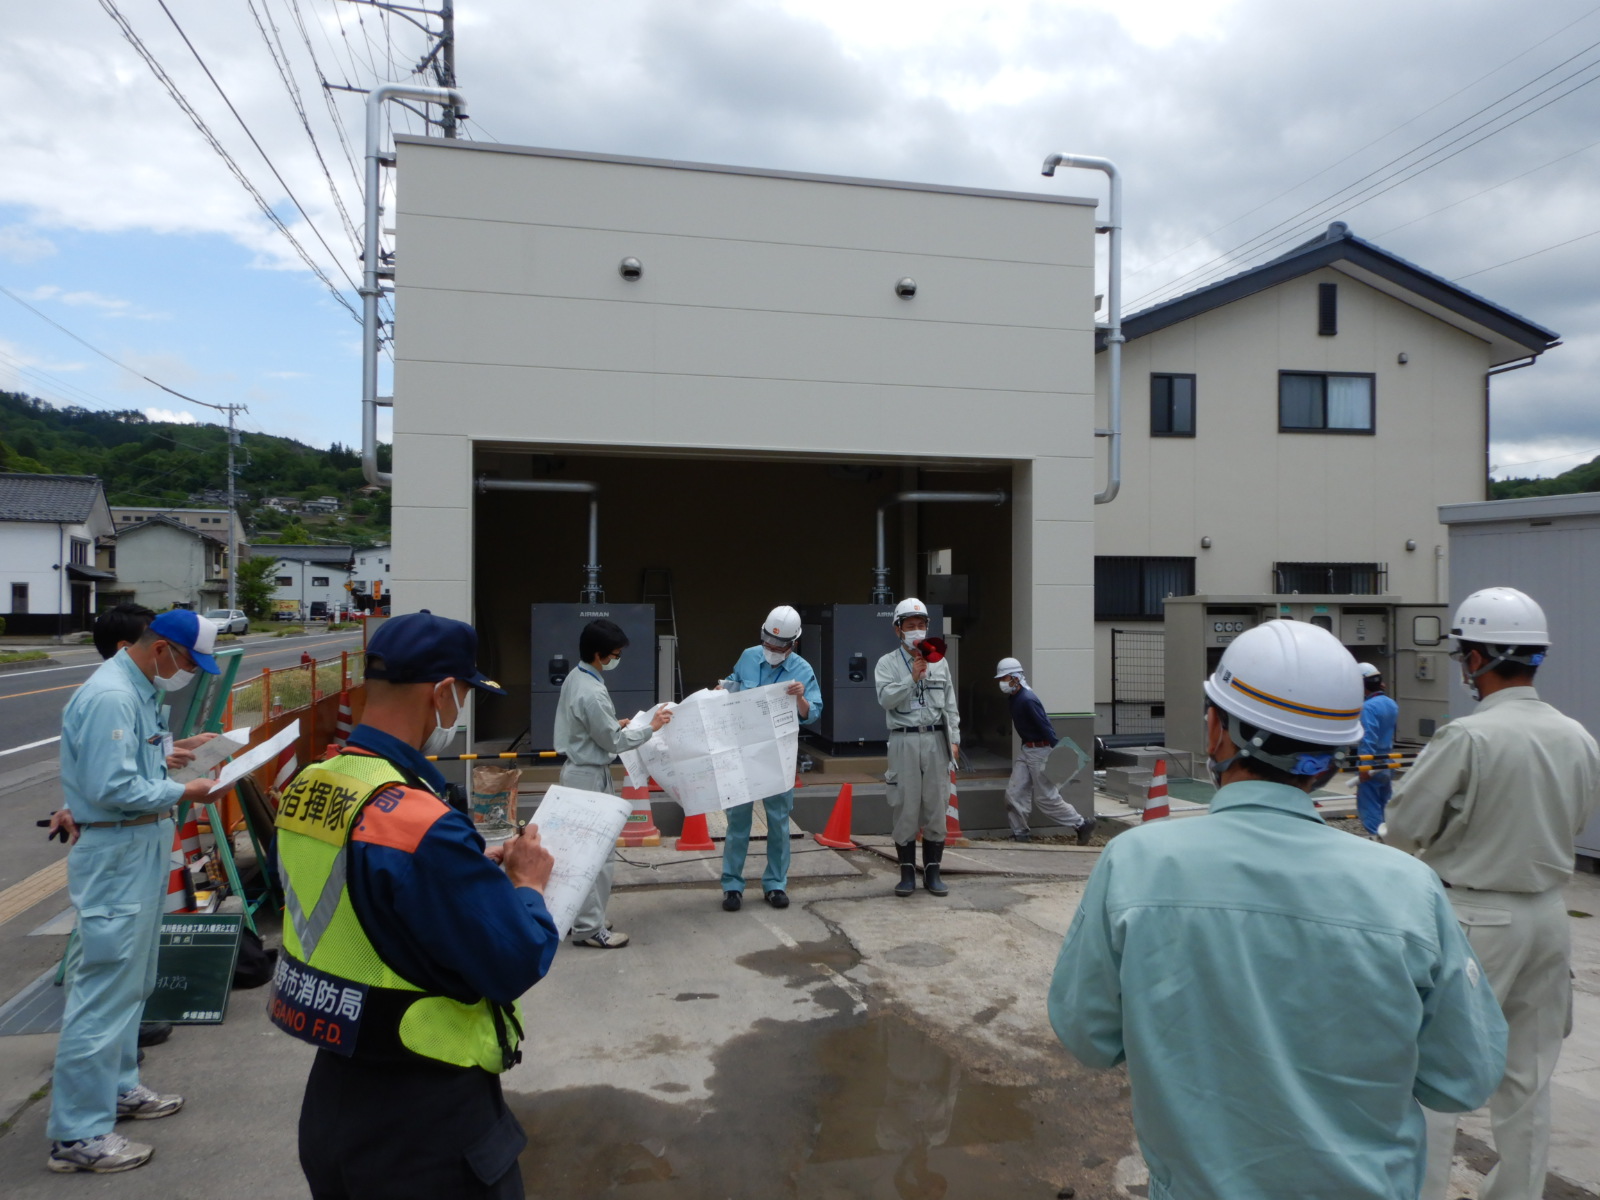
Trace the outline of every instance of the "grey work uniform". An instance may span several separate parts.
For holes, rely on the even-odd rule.
[[[1600,747],[1580,724],[1539,699],[1533,687],[1510,687],[1487,695],[1473,712],[1444,726],[1396,786],[1386,813],[1384,841],[1427,862],[1447,885],[1450,902],[1500,1001],[1509,1029],[1506,1075],[1488,1104],[1498,1161],[1479,1194],[1485,1200],[1542,1196],[1547,1168],[1550,1121],[1550,1083],[1571,1016],[1570,933],[1561,888],[1573,872],[1575,838],[1600,805]],[[1446,1196],[1456,1115],[1429,1113],[1429,1169],[1421,1200]]]
[[[910,654],[901,646],[879,659],[874,673],[878,702],[885,711],[889,731],[886,775],[887,797],[893,816],[893,839],[900,846],[914,841],[920,828],[925,841],[944,842],[946,835],[946,814],[952,790],[950,746],[959,744],[959,719],[955,691],[947,660],[929,664],[922,680],[912,678]]]
[[[633,749],[649,740],[653,732],[649,725],[620,728],[609,692],[595,669],[585,663],[569,673],[563,681],[554,722],[555,749],[567,757],[560,775],[561,786],[616,795],[610,768],[619,752]],[[614,875],[614,857],[608,857],[574,921],[570,937],[581,941],[605,928],[605,914]]]

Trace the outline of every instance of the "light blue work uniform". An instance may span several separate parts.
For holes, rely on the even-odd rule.
[[[1206,816],[1148,824],[1112,839],[1096,867],[1063,945],[1048,994],[1049,1017],[1062,1043],[1089,1067],[1128,1063],[1135,1128],[1150,1172],[1150,1200],[1415,1200],[1424,1175],[1424,1105],[1442,1111],[1472,1111],[1494,1091],[1505,1068],[1506,1026],[1490,986],[1434,873],[1412,857],[1326,826],[1306,794],[1287,785],[1247,780],[1218,791]]]
[[[823,709],[821,692],[813,668],[797,653],[792,652],[776,667],[766,662],[762,645],[744,650],[728,678],[737,682],[741,690],[775,684],[802,683],[809,712],[800,725],[813,725],[819,720]],[[794,804],[794,788],[763,799],[768,831],[765,866],[762,879],[763,891],[786,890],[791,848],[788,833],[790,815]],[[753,821],[752,803],[728,809],[722,880],[722,890],[742,893],[745,887],[744,872]]]
[[[1378,692],[1364,700],[1361,719],[1364,736],[1359,746],[1359,755],[1387,755],[1392,751],[1398,715],[1398,704],[1384,693]],[[1368,770],[1366,778],[1358,780],[1357,793],[1358,816],[1367,832],[1375,835],[1383,822],[1385,810],[1391,798],[1393,774],[1391,769],[1374,767]]]
[[[69,972],[63,1022],[55,1060],[48,1136],[57,1142],[90,1138],[113,1130],[118,1095],[138,1086],[137,1037],[144,1004],[154,987],[160,924],[174,830],[172,815],[184,785],[168,779],[165,761],[167,732],[156,689],[123,650],[100,666],[72,697],[64,711],[61,744],[61,779],[68,809],[83,832],[68,855],[68,892],[78,915],[79,945]],[[155,814],[163,818],[146,824],[94,827],[102,822],[123,822]]]

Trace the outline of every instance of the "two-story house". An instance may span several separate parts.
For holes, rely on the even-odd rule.
[[[224,605],[227,591],[227,554],[224,529],[209,534],[167,515],[155,515],[119,529],[115,538],[114,549],[117,577],[115,600],[130,600],[159,612],[177,606],[201,611]]]
[[[1559,335],[1358,237],[1337,221],[1321,236],[1268,263],[1124,319],[1121,493],[1095,509],[1096,714],[1098,732],[1111,733],[1117,704],[1131,705],[1134,729],[1160,733],[1163,604],[1168,595],[1386,594],[1414,604],[1448,601],[1447,535],[1438,518],[1438,505],[1485,499],[1488,482],[1489,400],[1492,375],[1534,363]],[[1107,355],[1097,361],[1099,426],[1107,425]]]
[[[114,574],[95,566],[95,542],[113,532],[113,524],[101,482],[98,477],[0,473],[0,611],[8,634],[58,635],[90,629],[97,609],[97,589],[114,579]]]
[[[320,545],[283,545],[257,548],[260,554],[274,559],[274,603],[291,604],[301,618],[308,617],[319,605],[329,611],[347,608],[352,603],[346,586],[350,581],[354,550],[349,544],[324,544]]]

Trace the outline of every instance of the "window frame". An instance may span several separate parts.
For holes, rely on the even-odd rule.
[[[1304,561],[1298,562],[1274,561],[1272,571],[1274,595],[1329,595],[1362,596],[1385,594],[1388,584],[1387,565],[1381,562],[1366,562]],[[1330,586],[1311,590],[1303,589],[1296,591],[1284,588],[1284,574],[1290,571],[1304,572],[1317,569],[1330,576],[1339,570],[1348,573],[1352,580],[1359,574],[1370,575],[1372,587],[1370,591],[1341,591]]]
[[[1196,559],[1192,556],[1114,555],[1095,555],[1094,621],[1164,621],[1164,596],[1156,611],[1148,611],[1142,602],[1150,586],[1145,572],[1151,564],[1173,565],[1180,564],[1186,565],[1188,573],[1188,592],[1171,592],[1172,595],[1196,595]],[[1141,598],[1141,607],[1139,612],[1117,612],[1102,608],[1101,564],[1114,561],[1120,563],[1138,563],[1139,575],[1136,589]],[[1125,581],[1125,586],[1132,586],[1131,581]]]
[[[330,586],[330,576],[311,576],[310,583],[310,587],[326,588]]]
[[[1277,402],[1278,410],[1278,433],[1283,434],[1301,434],[1347,436],[1375,436],[1377,431],[1377,403],[1376,374],[1371,372],[1292,370],[1280,369],[1278,373],[1279,383]],[[1327,424],[1327,381],[1334,378],[1363,378],[1369,380],[1369,426],[1365,428],[1330,428]],[[1284,425],[1283,380],[1289,377],[1322,379],[1322,426]]]
[[[1174,372],[1150,372],[1150,436],[1155,437],[1192,438],[1196,436],[1198,402],[1197,376],[1193,373]],[[1190,385],[1190,427],[1186,430],[1171,430],[1174,402],[1170,385],[1165,398],[1166,419],[1169,429],[1157,430],[1157,404],[1156,386],[1158,379],[1169,382],[1180,379],[1188,380]]]
[[[291,575],[280,575],[275,577],[275,587],[281,588],[294,586],[294,577]]]

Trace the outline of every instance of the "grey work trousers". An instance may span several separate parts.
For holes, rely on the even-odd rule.
[[[615,852],[606,860],[575,918],[570,934],[573,939],[580,941],[606,928],[606,909],[611,891],[614,874]],[[562,767],[559,781],[562,786],[613,795],[617,794],[609,767],[584,766],[568,763]]]
[[[1020,746],[1006,790],[1007,818],[1013,834],[1026,834],[1029,829],[1029,814],[1035,806],[1052,824],[1076,830],[1086,819],[1063,800],[1058,787],[1045,773],[1045,765],[1052,752],[1052,747],[1045,745],[1033,747]]]
[[[944,842],[946,835],[946,814],[953,789],[949,749],[944,732],[903,733],[891,731],[888,740],[886,781],[886,795],[893,819],[892,834],[895,843],[903,845],[914,841],[920,828],[925,841]]]
[[[1550,1136],[1550,1085],[1565,1034],[1571,1029],[1570,930],[1560,887],[1541,893],[1488,892],[1456,887],[1447,893],[1471,945],[1493,987],[1509,1028],[1505,1077],[1488,1102],[1493,1140],[1499,1159],[1478,1194],[1481,1200],[1537,1200],[1544,1195]],[[1428,1164],[1420,1200],[1442,1200],[1446,1197],[1458,1115],[1424,1110],[1428,1125]]]

